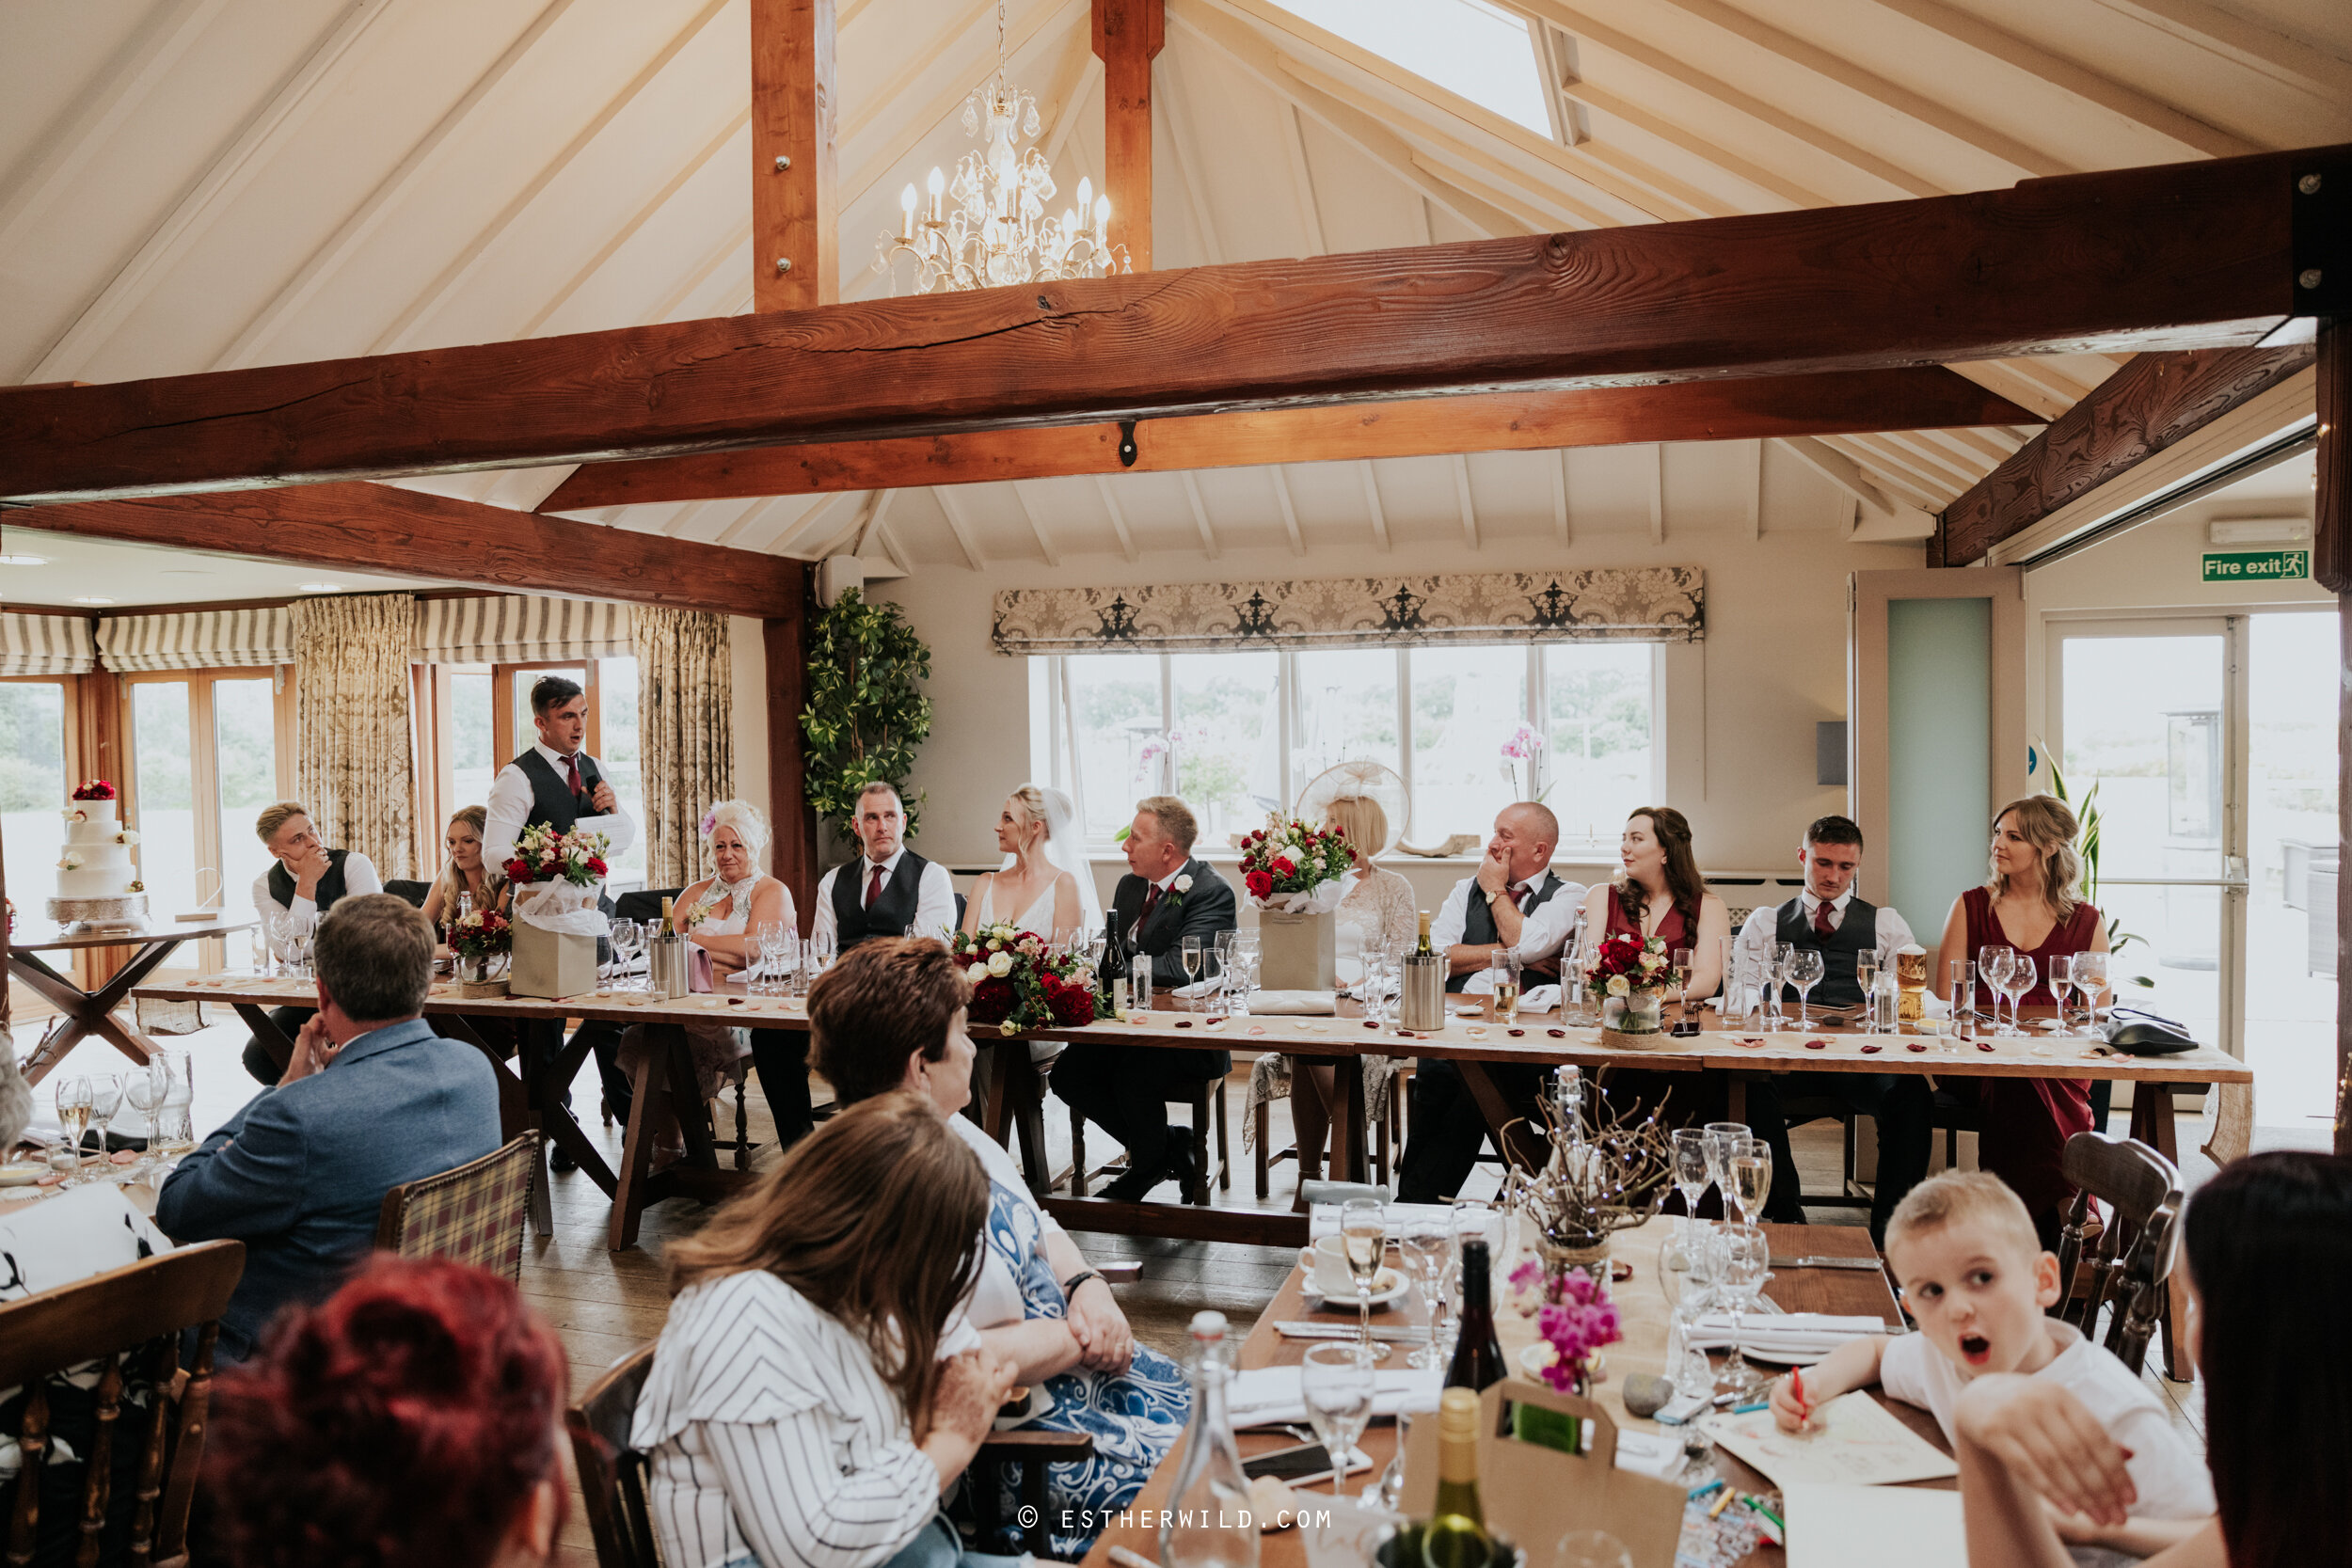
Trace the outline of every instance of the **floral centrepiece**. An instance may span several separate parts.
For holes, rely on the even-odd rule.
[[[448,927],[448,943],[453,953],[464,958],[483,960],[510,951],[512,938],[511,926],[506,917],[494,910],[473,910],[455,920]]]
[[[1097,1012],[1092,978],[1082,958],[1055,954],[1046,939],[1009,924],[995,924],[972,932],[954,932],[949,949],[974,988],[967,1017],[974,1025],[993,1025],[1009,1037],[1028,1029],[1080,1026],[1093,1022]]]
[[[1339,827],[1314,828],[1296,818],[1269,815],[1266,826],[1243,837],[1240,861],[1247,894],[1253,908],[1295,914],[1330,912],[1343,901],[1359,856]]]
[[[72,792],[71,799],[76,800],[112,800],[118,798],[117,787],[105,780],[87,780]]]
[[[1663,940],[1654,936],[1645,939],[1621,931],[1603,938],[1585,972],[1587,986],[1602,996],[1602,1027],[1624,1034],[1652,1034],[1661,1030],[1663,995],[1672,978],[1669,955]]]
[[[1534,1318],[1540,1339],[1551,1347],[1555,1358],[1540,1372],[1546,1383],[1557,1391],[1584,1393],[1592,1376],[1592,1357],[1604,1346],[1622,1338],[1619,1314],[1604,1285],[1584,1270],[1572,1268],[1555,1273],[1532,1257],[1514,1271],[1509,1279],[1515,1292],[1525,1299],[1521,1311]]]
[[[576,886],[592,886],[608,875],[608,866],[602,856],[609,844],[608,835],[596,832],[562,832],[546,823],[524,828],[516,842],[515,854],[501,867],[510,883],[523,884],[560,880]]]

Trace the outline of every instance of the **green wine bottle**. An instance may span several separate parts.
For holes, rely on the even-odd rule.
[[[1424,1568],[1485,1568],[1492,1554],[1492,1543],[1486,1528],[1477,1476],[1479,1398],[1470,1388],[1456,1386],[1444,1389],[1439,1409],[1438,1481],[1433,1515],[1422,1533]]]

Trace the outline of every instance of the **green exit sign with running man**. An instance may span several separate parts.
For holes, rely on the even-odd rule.
[[[2202,555],[2202,580],[2208,583],[2229,581],[2298,579],[2310,577],[2310,551],[2304,547],[2256,550],[2206,552]]]

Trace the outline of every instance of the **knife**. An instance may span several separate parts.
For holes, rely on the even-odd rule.
[[[1279,1335],[1287,1338],[1337,1340],[1355,1339],[1360,1336],[1358,1325],[1307,1321],[1278,1321],[1275,1325]],[[1406,1327],[1391,1328],[1375,1327],[1370,1331],[1373,1340],[1395,1343],[1426,1343],[1430,1335],[1426,1327]]]
[[[1880,1260],[1875,1258],[1811,1256],[1797,1257],[1772,1257],[1768,1265],[1772,1268],[1807,1268],[1838,1269],[1877,1272],[1882,1268]]]

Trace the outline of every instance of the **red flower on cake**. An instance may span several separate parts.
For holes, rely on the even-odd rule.
[[[111,800],[117,799],[117,789],[111,783],[103,780],[90,780],[85,782],[73,791],[71,798],[76,800]]]

